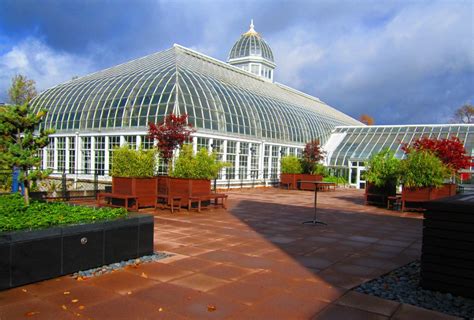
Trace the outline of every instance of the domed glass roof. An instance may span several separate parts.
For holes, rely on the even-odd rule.
[[[318,137],[323,143],[337,125],[361,125],[358,121],[330,107],[318,99],[282,85],[268,82],[253,74],[175,44],[173,48],[110,68],[58,85],[43,92],[31,102],[36,111],[43,108],[48,110],[43,127],[56,129],[58,133],[129,130],[146,130],[149,122],[161,122],[165,116],[171,112],[178,114],[188,113],[189,117],[188,121],[201,132],[217,133],[227,135],[264,139],[268,141],[277,141],[302,143]]]
[[[247,57],[261,57],[272,62],[274,62],[273,54],[271,49],[259,33],[254,30],[253,20],[248,31],[241,35],[240,39],[235,43],[230,52],[228,60],[229,60]]]

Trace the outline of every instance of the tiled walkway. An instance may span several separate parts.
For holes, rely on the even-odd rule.
[[[391,211],[362,205],[363,194],[359,191],[353,190],[319,193],[319,219],[326,222],[327,226],[302,225],[301,222],[312,218],[313,193],[273,189],[254,189],[230,192],[229,210],[206,210],[201,213],[182,211],[174,214],[159,210],[155,214],[155,250],[176,253],[173,257],[91,279],[80,281],[65,277],[0,292],[0,319],[76,319],[81,318],[104,319],[418,319],[451,319],[446,315],[353,292],[349,289],[420,257],[421,220],[417,214],[404,215]]]

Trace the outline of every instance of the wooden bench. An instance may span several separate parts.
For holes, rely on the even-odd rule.
[[[396,195],[394,196],[388,196],[387,199],[387,209],[391,209],[389,208],[392,207],[395,209],[395,207],[400,208],[402,200],[402,196],[400,195]]]
[[[191,196],[189,197],[188,204],[188,211],[190,211],[192,207],[192,203],[197,203],[198,205],[197,211],[201,213],[201,207],[202,201],[209,201],[214,200],[213,206],[216,207],[221,207],[225,209],[227,209],[226,205],[226,201],[228,197],[229,196],[225,194],[216,193],[212,194],[198,195]],[[221,200],[220,202],[218,201]]]
[[[332,189],[332,191],[336,191],[336,183],[325,183],[327,184],[323,184],[317,185],[318,191],[331,191],[331,187]]]
[[[291,187],[292,183],[290,182],[280,182],[279,186],[280,184],[280,188],[281,187],[285,186],[287,189],[288,191]]]
[[[108,193],[98,193],[97,196],[97,206],[124,207],[128,210],[133,210],[138,211],[138,200],[136,196],[128,195],[124,194]],[[117,205],[112,203],[113,199],[117,199],[124,200],[124,205]],[[133,204],[131,207],[130,204],[130,200],[133,200]],[[100,201],[103,200],[104,202]]]
[[[175,209],[179,211],[180,211],[181,207],[181,202],[182,198],[180,196],[176,196],[167,194],[158,194],[157,197],[155,205],[155,209],[159,207],[159,205],[164,205],[160,208],[169,207],[170,209],[173,214]],[[160,200],[164,200],[161,203]]]

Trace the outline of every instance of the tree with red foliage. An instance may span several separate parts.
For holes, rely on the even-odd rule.
[[[465,169],[471,166],[472,157],[468,156],[462,142],[461,142],[459,138],[453,136],[448,139],[432,139],[424,137],[418,139],[410,146],[406,144],[402,144],[402,150],[407,154],[414,150],[418,151],[423,150],[430,151],[440,159],[453,173],[457,173],[461,169]]]
[[[321,148],[319,140],[315,139],[307,143],[303,152],[303,157],[302,162],[303,172],[310,174],[312,173],[317,163],[324,159],[325,152]]]
[[[375,121],[374,118],[366,114],[362,114],[359,119],[359,121],[369,126],[372,125],[374,125]]]
[[[188,114],[178,115],[171,113],[166,116],[163,122],[157,125],[151,122],[149,124],[149,137],[158,141],[157,147],[159,150],[166,164],[173,156],[173,151],[183,145],[183,143],[189,141],[190,136],[195,130],[191,128],[191,125],[187,123]]]

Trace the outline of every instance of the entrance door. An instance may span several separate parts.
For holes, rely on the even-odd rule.
[[[361,189],[365,189],[366,183],[365,172],[366,174],[366,168],[364,167],[358,167],[358,188]]]
[[[363,161],[352,161],[350,162],[349,175],[349,184],[359,189],[364,189],[366,185],[365,176],[366,171],[365,164]]]

